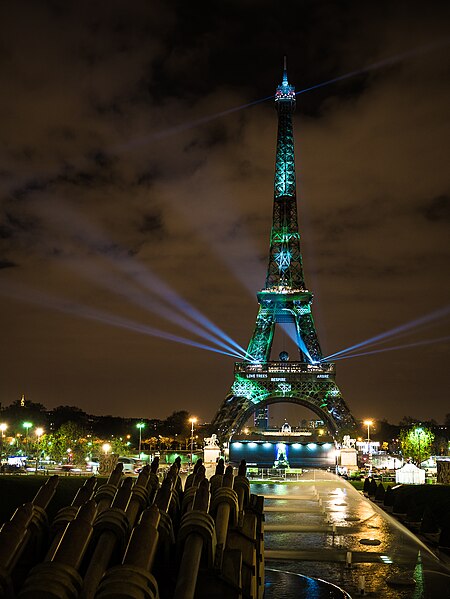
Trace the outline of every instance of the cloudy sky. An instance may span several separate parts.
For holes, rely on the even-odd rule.
[[[343,79],[298,95],[295,128],[299,213],[306,282],[315,297],[313,309],[322,350],[328,355],[420,318],[418,325],[363,351],[407,347],[337,361],[337,381],[355,417],[384,417],[397,422],[403,415],[441,420],[450,409],[448,390],[450,177],[449,172],[449,10],[440,2],[298,2],[230,1],[221,3],[148,1],[120,2],[17,1],[0,7],[0,313],[2,337],[0,361],[0,401],[4,406],[24,395],[50,408],[62,404],[76,405],[90,412],[140,417],[164,417],[175,410],[184,409],[210,421],[233,382],[233,357],[179,342],[183,340],[218,347],[198,335],[199,313],[245,348],[251,336],[257,311],[256,293],[264,285],[272,211],[274,161],[277,120],[271,97],[281,79],[283,54],[287,54],[289,78],[298,91],[353,73]],[[276,350],[288,345],[280,336]]]

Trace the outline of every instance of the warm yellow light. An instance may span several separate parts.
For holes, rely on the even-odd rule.
[[[3,434],[5,431],[8,427],[9,426],[5,423],[1,423],[0,426],[0,430]]]
[[[102,445],[102,449],[106,455],[111,449],[111,445],[109,443],[105,443]]]
[[[35,433],[37,437],[39,437],[43,435],[44,431],[45,430],[41,427],[37,427],[39,428],[36,428]]]
[[[373,422],[372,420],[364,420],[363,424],[366,426],[372,426]]]
[[[244,428],[244,433],[247,434],[249,433],[249,429],[248,428]]]
[[[191,417],[190,419],[189,417],[189,421],[192,425],[193,424],[197,422],[197,418],[195,417]]]

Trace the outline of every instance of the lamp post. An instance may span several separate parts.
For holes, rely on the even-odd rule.
[[[145,428],[145,423],[141,422],[139,424],[138,422],[136,426],[139,430],[139,460],[141,456],[142,432],[142,429]]]
[[[421,434],[423,431],[423,429],[419,427],[417,427],[415,432],[416,432],[418,439],[418,466],[420,469],[421,461],[421,448],[420,444]]]
[[[7,424],[5,423],[1,423],[0,426],[1,435],[0,440],[0,466],[1,466],[3,455],[4,434],[7,428]]]
[[[106,457],[111,449],[111,445],[108,443],[104,443],[102,446],[102,450],[104,451],[105,455]]]
[[[31,422],[25,421],[24,423],[23,421],[23,427],[26,429],[25,442],[28,450],[28,433],[29,429],[33,426],[33,423]]]
[[[368,459],[369,473],[371,473],[372,469],[372,455],[370,441],[370,426],[374,425],[373,424],[373,421],[369,419],[366,420],[364,420],[363,424],[368,427],[367,428],[367,433],[368,453]]]
[[[39,461],[40,453],[40,440],[45,430],[41,427],[39,427],[35,429],[35,433],[37,437],[37,444],[36,461],[35,472],[37,475]]]
[[[193,462],[193,450],[194,430],[194,425],[197,421],[197,418],[193,417],[192,417],[188,420],[191,424],[191,436],[190,459],[189,470],[190,472]]]

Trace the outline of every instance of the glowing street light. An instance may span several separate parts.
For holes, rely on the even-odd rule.
[[[373,421],[369,419],[366,420],[364,420],[363,424],[368,427],[367,428],[367,435],[368,451],[369,457],[368,462],[369,468],[369,472],[371,472],[372,466],[371,455],[370,434],[370,426],[374,425],[373,424]]]
[[[141,422],[140,422],[136,424],[136,426],[139,430],[139,459],[141,455],[142,434],[142,429],[145,428],[145,423]]]
[[[193,450],[194,430],[194,425],[197,421],[197,418],[193,417],[192,417],[188,420],[191,424],[191,444],[190,459],[189,470],[190,470],[193,463]]]
[[[40,452],[40,440],[44,432],[44,430],[42,427],[38,427],[35,429],[35,433],[37,437],[37,447],[36,458],[35,473],[37,474],[39,462]]]
[[[102,446],[102,450],[104,451],[106,457],[108,454],[111,450],[111,445],[108,443],[104,443]]]
[[[25,421],[22,425],[26,430],[25,441],[27,445],[28,443],[28,434],[29,430],[33,425],[33,423],[32,422]]]

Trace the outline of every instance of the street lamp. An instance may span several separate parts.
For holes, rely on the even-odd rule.
[[[28,433],[29,429],[33,426],[33,423],[31,422],[25,421],[22,426],[26,429],[25,443],[26,443],[28,447]]]
[[[371,454],[370,437],[370,426],[374,425],[373,424],[373,421],[369,419],[365,420],[364,420],[363,424],[368,427],[367,428],[367,435],[368,451],[369,459],[368,457],[369,472],[371,472],[372,468]]]
[[[142,429],[145,428],[145,423],[141,422],[139,424],[138,422],[136,426],[139,430],[139,458],[141,457],[141,453],[142,435]]]
[[[4,438],[4,434],[7,428],[7,424],[5,423],[1,423],[0,426],[1,435],[0,448],[0,466],[3,456],[3,448]]]
[[[418,440],[418,466],[420,469],[421,461],[421,449],[420,442],[421,434],[423,431],[423,429],[419,427],[415,429],[415,433],[417,434]]]
[[[37,475],[39,461],[40,453],[40,439],[44,432],[44,429],[41,427],[39,427],[35,429],[35,433],[37,437],[37,446],[36,461],[35,472]]]
[[[194,430],[194,425],[197,421],[197,418],[193,417],[192,417],[188,420],[191,424],[191,442],[190,461],[189,470],[191,469],[193,462],[193,450]]]
[[[111,449],[111,445],[108,443],[104,443],[102,446],[102,450],[104,451],[105,455],[106,457]]]

